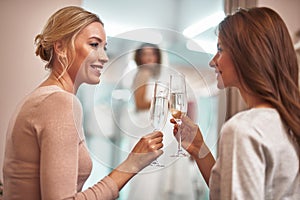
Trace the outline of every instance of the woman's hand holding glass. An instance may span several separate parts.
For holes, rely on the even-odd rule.
[[[182,116],[180,126],[174,118],[171,119],[171,123],[175,124],[174,125],[173,133],[175,137],[177,140],[181,139],[181,144],[182,146],[192,157],[197,158],[203,158],[209,151],[204,142],[202,134],[197,124],[194,123],[190,118],[186,116]],[[178,133],[180,133],[181,138],[180,138]]]
[[[130,173],[137,173],[143,169],[160,156],[164,152],[160,149],[163,147],[163,136],[162,132],[158,131],[154,131],[154,132],[149,134],[142,137],[134,147],[131,152],[128,156],[124,163],[120,166],[119,170]]]
[[[187,112],[187,98],[186,85],[185,78],[183,74],[175,74],[170,76],[170,111],[172,115],[176,121],[179,126],[181,123],[181,119]],[[171,157],[182,157],[189,156],[182,150],[181,143],[181,139],[180,130],[177,135],[178,135],[178,147],[177,152]]]
[[[150,118],[151,124],[154,129],[154,131],[159,131],[163,129],[167,120],[168,114],[168,99],[169,91],[168,84],[160,82],[161,81],[156,81],[154,86],[154,90],[153,97],[151,101],[150,114]],[[163,167],[165,165],[160,164],[158,160],[154,160],[151,164],[153,166]]]

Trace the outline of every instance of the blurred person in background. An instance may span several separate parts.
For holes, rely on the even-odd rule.
[[[134,121],[125,123],[132,125],[128,128],[128,132],[137,134],[133,135],[138,138],[140,137],[139,133],[152,131],[153,129],[150,124],[150,116],[149,111],[154,90],[154,82],[158,80],[164,83],[169,83],[169,76],[172,71],[165,66],[166,60],[161,49],[160,49],[158,45],[149,43],[142,43],[135,51],[133,57],[137,68],[131,88],[132,93],[134,100],[135,109],[131,116],[126,118],[126,121],[130,120]],[[187,165],[192,165],[191,161],[188,159],[175,160],[173,157],[173,161],[169,166],[161,167],[151,167],[151,172],[141,173],[136,176],[130,183],[130,189],[128,199],[135,200],[170,199],[174,200],[179,199],[193,200],[194,196],[192,187],[191,170],[189,167],[187,170]],[[174,149],[170,143],[173,138],[171,133],[173,126],[169,123],[166,124],[162,131],[165,133],[164,138],[164,155],[168,157],[175,152],[176,143],[173,144]],[[160,163],[168,165],[168,159],[161,157]],[[177,173],[179,169],[183,173]]]

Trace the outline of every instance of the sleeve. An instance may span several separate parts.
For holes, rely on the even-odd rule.
[[[44,101],[39,110],[41,116],[39,120],[43,121],[41,133],[39,137],[40,151],[40,184],[42,199],[52,200],[67,199],[87,199],[91,200],[96,199],[115,199],[118,195],[117,185],[108,176],[94,186],[83,192],[77,193],[78,161],[79,157],[78,156],[80,137],[79,132],[82,128],[82,112],[81,105],[77,98],[73,95],[61,92],[56,92],[50,96]]]
[[[81,199],[88,200],[92,199],[99,200],[108,200],[117,199],[119,194],[119,191],[117,186],[113,180],[113,179],[108,176],[106,176],[106,177],[92,187],[89,188],[83,192],[79,193],[76,195],[76,199]]]
[[[244,123],[240,120],[236,121],[233,121],[225,126],[221,132],[219,155],[220,185],[220,196],[223,199],[264,199],[264,188],[265,166],[265,161],[261,138],[255,129],[246,122]]]

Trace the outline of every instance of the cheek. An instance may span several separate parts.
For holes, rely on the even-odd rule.
[[[222,73],[222,78],[226,86],[236,86],[236,85],[238,82],[238,78],[236,70],[232,61],[229,57],[222,57],[224,58],[220,58],[218,62],[218,68]],[[228,84],[230,85],[227,85]]]
[[[88,52],[85,57],[85,62],[87,62],[92,61],[97,59],[98,55],[97,51],[91,50],[93,51]]]
[[[77,75],[79,76],[85,71],[87,70],[91,63],[91,60],[93,57],[92,53],[84,52],[86,53],[80,52],[78,53],[76,54],[78,55],[76,55],[74,64],[78,65],[79,70],[78,68],[77,70],[81,72]]]
[[[98,55],[97,51],[93,50],[88,51],[87,49],[85,52],[80,52],[82,53],[78,55],[78,59],[80,60],[78,60],[80,63],[82,68],[83,66],[85,67],[89,66],[93,61],[94,63],[96,59],[97,61]]]
[[[88,46],[84,45],[80,46],[77,46],[76,50],[75,48],[76,52],[76,59],[80,62],[81,60],[81,62],[85,60],[89,55],[90,54],[90,50]]]

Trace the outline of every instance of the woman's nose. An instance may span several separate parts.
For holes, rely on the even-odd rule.
[[[215,56],[210,60],[209,65],[210,67],[215,68],[216,67],[216,63],[215,60],[216,56]]]
[[[98,57],[100,61],[104,63],[108,62],[109,59],[104,49],[99,48],[98,51]]]

